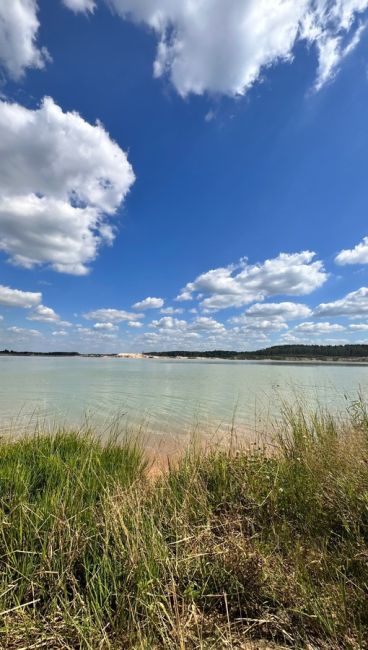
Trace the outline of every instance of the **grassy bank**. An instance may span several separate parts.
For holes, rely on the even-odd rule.
[[[144,454],[137,443],[112,441],[103,447],[90,436],[64,432],[0,444],[0,647],[6,649],[46,648],[121,649],[251,648],[250,641],[262,639],[265,644],[253,647],[334,648],[367,648],[368,628],[368,415],[360,402],[351,406],[349,419],[341,424],[324,413],[306,418],[302,411],[286,414],[272,454],[255,446],[252,452],[236,449],[200,453],[193,445],[180,462],[158,477],[151,478]]]

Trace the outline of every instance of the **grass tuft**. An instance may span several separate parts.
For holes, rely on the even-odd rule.
[[[143,449],[137,441],[114,438],[104,444],[92,435],[61,431],[0,442],[0,647],[9,650],[32,648],[97,650],[124,650],[244,648],[368,648],[368,415],[362,398],[351,404],[344,422],[322,412],[309,414],[304,411],[285,409],[283,422],[276,434],[276,447],[215,449],[205,452],[192,445],[177,463],[153,479]]]

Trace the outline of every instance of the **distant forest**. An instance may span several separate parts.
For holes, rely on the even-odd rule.
[[[8,355],[13,356],[37,356],[70,357],[80,356],[78,352],[57,352],[59,351],[51,352],[44,352],[22,351],[17,351],[5,349],[0,351],[0,355],[4,356]]]
[[[332,345],[297,345],[278,345],[256,351],[246,351],[242,352],[218,350],[208,351],[171,351],[143,353],[150,356],[197,358],[197,357],[208,358],[235,359],[243,360],[250,359],[288,359],[303,358],[324,359],[328,358],[335,359],[347,359],[368,358],[368,345],[360,344]]]
[[[145,356],[165,357],[206,358],[249,360],[273,359],[274,360],[301,359],[329,359],[333,360],[344,359],[368,359],[368,345],[360,344],[348,344],[344,345],[284,345],[274,346],[260,350],[254,351],[246,351],[242,352],[221,350],[201,351],[189,351],[181,350],[154,352],[143,352]],[[12,355],[19,356],[79,357],[96,357],[105,356],[114,357],[118,355],[112,353],[106,354],[105,353],[81,354],[77,352],[49,352],[15,351],[6,349],[0,351],[0,356]]]

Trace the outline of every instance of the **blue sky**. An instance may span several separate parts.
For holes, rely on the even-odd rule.
[[[277,343],[367,342],[368,338],[368,269],[367,208],[368,0],[318,0],[273,0],[266,3],[256,0],[203,0],[195,6],[188,0],[18,0],[0,5],[0,316],[0,348],[47,350],[113,351],[167,349],[254,349]]]

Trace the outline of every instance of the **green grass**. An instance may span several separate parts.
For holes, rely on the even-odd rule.
[[[55,649],[123,650],[248,648],[247,641],[260,640],[294,648],[368,648],[368,415],[361,399],[350,406],[348,419],[339,422],[323,412],[308,416],[301,410],[284,412],[284,423],[275,433],[275,448],[262,448],[201,451],[193,444],[178,462],[158,477],[151,477],[144,452],[137,441],[113,439],[104,446],[92,435],[62,432],[0,443],[0,647],[9,650],[38,648]]]

